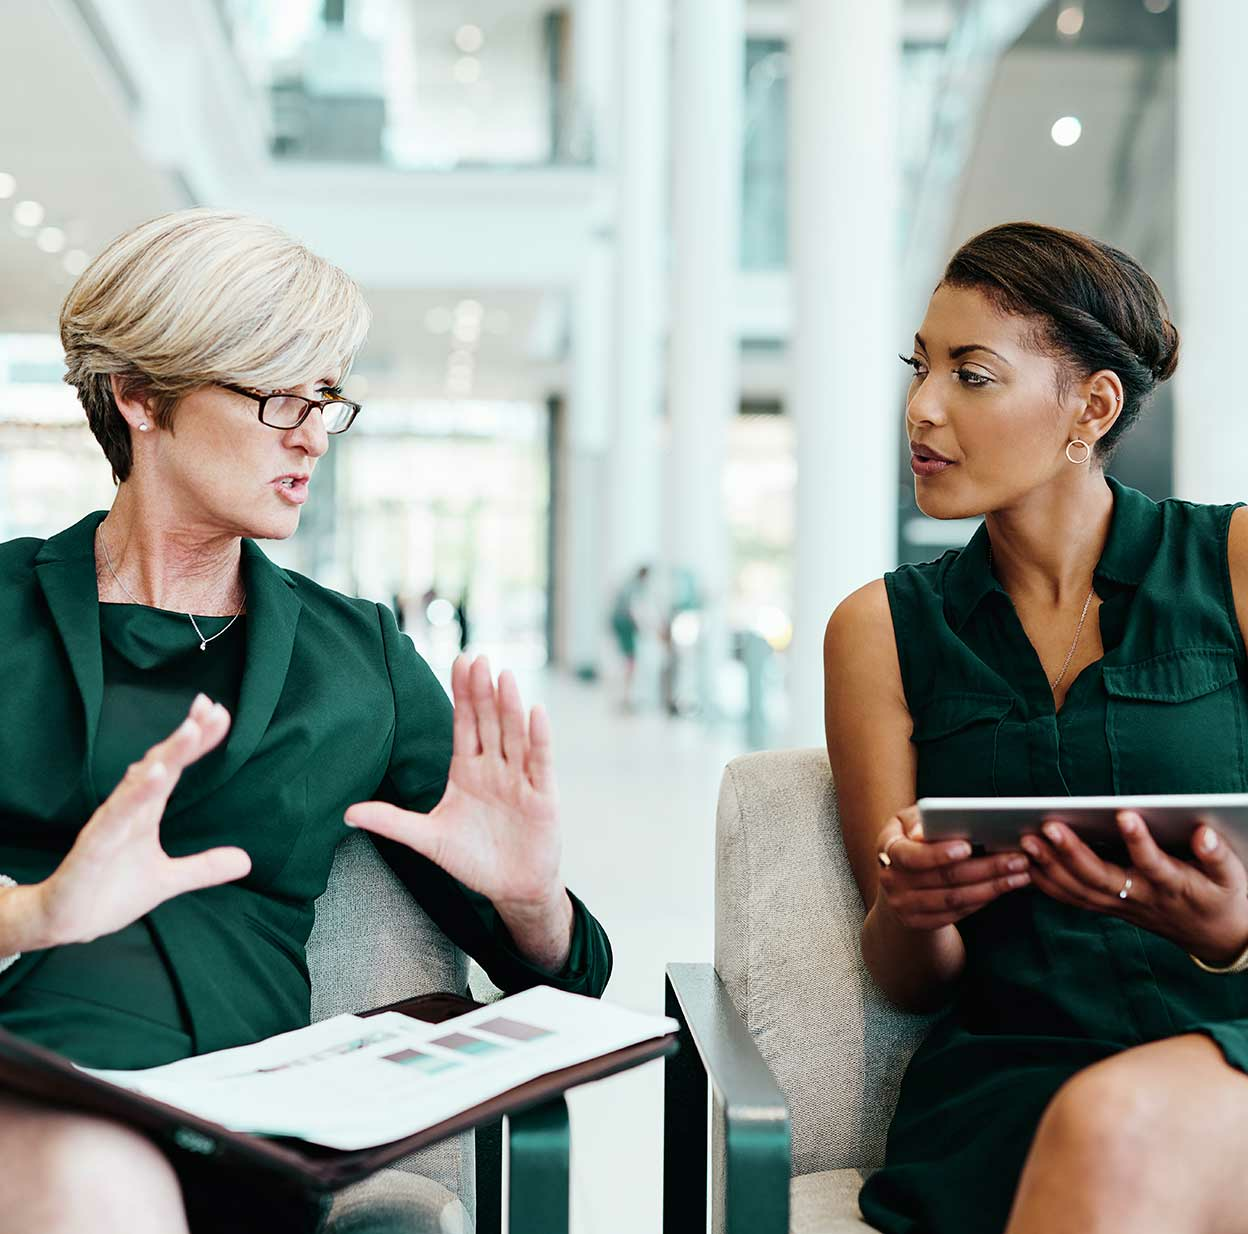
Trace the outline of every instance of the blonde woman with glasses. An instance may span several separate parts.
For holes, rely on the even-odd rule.
[[[354,282],[271,225],[239,214],[194,209],[155,219],[117,240],[78,278],[61,311],[67,370],[119,487],[113,504],[44,541],[26,538],[0,545],[0,675],[7,700],[0,732],[0,1026],[97,1068],[140,1068],[252,1041],[308,1023],[310,994],[303,948],[345,826],[372,831],[386,860],[443,930],[509,992],[540,982],[597,996],[612,963],[605,932],[560,880],[560,835],[548,723],[540,708],[527,717],[512,676],[461,660],[452,673],[455,708],[384,606],[338,594],[270,563],[255,541],[290,537],[315,487],[317,463],[361,411],[340,385],[365,336],[370,315]],[[0,1093],[1,1234],[215,1231],[314,1231],[325,1217],[318,1199],[269,1195],[261,1185],[176,1163],[132,1130]]]

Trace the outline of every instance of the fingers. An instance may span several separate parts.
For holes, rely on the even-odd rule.
[[[549,720],[544,708],[539,705],[532,709],[529,722],[529,741],[526,773],[534,790],[542,794],[554,793],[555,784],[552,735]]]
[[[1183,880],[1184,871],[1176,861],[1157,846],[1143,818],[1134,812],[1124,811],[1117,814],[1117,822],[1129,855],[1132,868],[1139,871],[1152,885],[1163,888],[1179,885]]]
[[[519,767],[525,767],[528,746],[525,711],[514,675],[507,669],[499,675],[497,695],[501,732],[502,753],[505,760]]]
[[[482,655],[473,662],[469,671],[469,692],[476,714],[476,728],[482,754],[496,757],[501,751],[501,727],[494,686],[487,658]]]
[[[889,896],[889,902],[894,912],[907,923],[929,928],[954,922],[1009,892],[1019,890],[1029,885],[1032,876],[1026,871],[1015,873],[1005,873],[986,881],[934,890],[902,890]]]
[[[212,703],[202,694],[198,694],[194,701],[186,719],[170,736],[150,749],[144,759],[164,763],[169,770],[178,773],[217,746],[225,736],[230,726],[230,715],[222,705]]]
[[[912,890],[922,890],[984,883],[1013,874],[1029,872],[1029,859],[1022,854],[1014,852],[958,861],[924,871],[899,870],[895,865],[882,872],[880,877],[885,883]]]
[[[163,805],[177,783],[183,769],[218,745],[230,728],[230,716],[224,707],[213,703],[200,693],[193,702],[186,719],[170,736],[149,749],[142,759],[130,765],[124,778],[110,796],[107,804],[121,808],[127,815],[145,803]]]
[[[435,842],[436,833],[427,815],[403,809],[390,803],[372,801],[353,804],[344,814],[344,822],[348,825],[400,843],[436,861],[437,846]]]
[[[1033,862],[1033,879],[1042,891],[1083,907],[1092,907],[1102,911],[1118,902],[1120,891],[1126,882],[1127,874],[1121,867],[1102,861],[1064,824],[1049,821],[1043,828],[1043,836],[1027,835],[1019,842]]]
[[[913,839],[903,834],[899,839],[888,841],[888,854],[893,865],[906,870],[919,871],[932,869],[969,858],[972,852],[971,845],[965,841],[959,840],[934,843]]]
[[[1245,870],[1242,862],[1226,842],[1208,825],[1201,825],[1194,830],[1191,840],[1192,849],[1201,869],[1209,878],[1220,886],[1230,890],[1242,888],[1245,882]]]
[[[251,859],[245,851],[236,847],[221,847],[190,856],[170,860],[170,866],[176,895],[237,880],[246,876],[251,870]]]
[[[470,663],[467,657],[462,655],[456,658],[452,667],[452,694],[454,705],[453,734],[453,750],[455,754],[474,757],[482,752],[478,732],[476,710],[469,687]]]

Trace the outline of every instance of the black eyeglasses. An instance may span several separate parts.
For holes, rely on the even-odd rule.
[[[259,403],[258,414],[261,423],[276,429],[287,430],[299,427],[315,407],[321,410],[325,429],[328,434],[340,434],[350,428],[361,409],[359,404],[336,395],[328,399],[314,400],[282,393],[262,395],[235,385],[220,382],[220,387],[254,400]]]

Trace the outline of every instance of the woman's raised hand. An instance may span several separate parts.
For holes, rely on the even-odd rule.
[[[901,810],[880,832],[876,850],[887,855],[890,863],[879,871],[879,894],[894,917],[912,930],[933,931],[951,925],[1007,893],[1027,886],[1030,881],[1028,858],[1016,851],[973,858],[970,844],[962,840],[934,842],[924,840],[917,805]]]
[[[240,848],[224,847],[173,859],[161,847],[159,829],[165,806],[184,769],[213,749],[223,740],[230,726],[229,712],[200,694],[182,725],[129,768],[124,778],[92,816],[55,872],[37,886],[42,930],[46,946],[87,941],[126,927],[160,904],[180,894],[244,877],[251,869],[250,857]]]
[[[452,690],[454,702],[453,753],[444,797],[427,815],[379,801],[353,804],[346,813],[347,823],[397,841],[432,860],[466,886],[488,897],[501,910],[528,910],[567,899],[559,875],[561,844],[549,722],[542,708],[535,707],[528,719],[513,675],[504,670],[495,687],[486,658],[458,658],[452,669]]]
[[[1101,859],[1065,824],[1052,820],[1043,826],[1043,835],[1024,836],[1022,844],[1032,861],[1033,883],[1048,896],[1073,906],[1116,916],[1169,940],[1209,964],[1223,965],[1234,959],[1248,943],[1248,875],[1240,859],[1211,827],[1194,825],[1190,845],[1196,861],[1182,860],[1159,849],[1141,815],[1125,810],[1116,816],[1130,863],[1127,867]]]

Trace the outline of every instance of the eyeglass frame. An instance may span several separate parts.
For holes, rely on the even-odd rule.
[[[217,383],[221,388],[247,397],[258,402],[258,418],[262,424],[278,431],[290,431],[301,426],[315,407],[323,412],[326,406],[333,403],[343,403],[352,409],[351,417],[343,428],[334,430],[325,429],[328,435],[340,435],[350,428],[362,409],[361,405],[339,394],[325,399],[309,399],[303,396],[281,392],[273,392],[269,394],[259,394],[242,387],[227,383]],[[273,425],[262,418],[267,401],[277,398],[297,399],[305,403],[305,409],[293,425]]]

